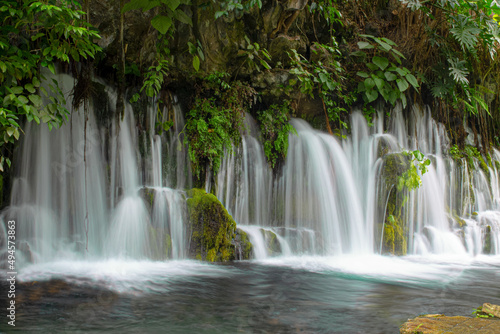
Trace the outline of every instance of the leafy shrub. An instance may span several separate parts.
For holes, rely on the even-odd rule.
[[[262,140],[264,144],[264,151],[271,168],[275,168],[278,162],[284,160],[287,154],[289,133],[297,134],[296,130],[289,122],[290,106],[290,102],[286,100],[281,106],[275,104],[270,106],[268,109],[258,112],[258,116],[257,119],[260,124]]]

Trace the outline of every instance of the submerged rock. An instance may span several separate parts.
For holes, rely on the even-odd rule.
[[[188,253],[188,257],[211,262],[221,262],[235,260],[235,246],[234,241],[236,237],[236,223],[214,194],[207,193],[201,189],[192,189],[187,192],[188,198],[187,202],[188,212],[188,233],[191,237]]]
[[[247,260],[251,258],[252,256],[253,246],[249,239],[249,238],[246,232],[238,228],[237,228],[234,242],[235,248],[235,259],[238,260]]]

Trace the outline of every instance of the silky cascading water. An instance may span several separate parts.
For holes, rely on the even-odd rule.
[[[284,255],[338,256],[345,254],[376,254],[384,252],[384,242],[387,238],[387,215],[397,216],[405,241],[404,254],[500,254],[500,193],[499,180],[500,152],[493,150],[490,165],[483,166],[478,159],[454,160],[447,155],[450,145],[444,127],[433,120],[428,109],[413,107],[405,118],[400,108],[393,109],[389,119],[380,112],[369,125],[361,113],[354,112],[351,118],[350,133],[341,138],[313,129],[305,120],[295,119],[291,121],[298,134],[290,134],[287,156],[280,170],[273,172],[267,163],[256,122],[247,114],[241,145],[225,156],[214,184],[207,184],[232,215],[240,228],[247,232],[253,244],[255,259]],[[186,190],[192,186],[192,178],[182,132],[184,121],[179,102],[172,96],[170,114],[174,124],[169,132],[156,133],[156,121],[165,122],[167,112],[159,116],[155,107],[149,108],[141,123],[127,102],[121,115],[115,115],[116,93],[107,87],[105,108],[112,117],[102,119],[102,107],[90,103],[87,109],[74,110],[62,128],[51,131],[44,125],[26,124],[24,135],[15,156],[10,204],[2,213],[2,220],[16,219],[18,248],[24,263],[49,261],[62,258],[122,258],[163,260],[185,258],[190,240],[186,226]],[[422,185],[413,191],[398,190],[388,175],[389,157],[419,149],[432,163],[421,177]],[[73,87],[73,78],[60,74],[56,79],[67,93],[70,108],[69,87]]]

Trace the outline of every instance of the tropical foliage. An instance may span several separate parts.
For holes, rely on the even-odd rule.
[[[6,144],[12,143],[19,138],[22,131],[20,124],[23,120],[48,123],[49,128],[60,125],[70,112],[65,107],[64,97],[56,81],[50,78],[50,73],[55,74],[57,63],[71,63],[94,57],[101,50],[93,41],[100,37],[87,22],[79,2],[72,0],[52,0],[44,1],[26,0],[22,1],[12,0],[2,0],[0,4],[0,80],[0,101],[4,101],[0,107],[0,146],[2,150],[0,170],[4,170],[5,164],[10,165],[10,161],[4,157]]]

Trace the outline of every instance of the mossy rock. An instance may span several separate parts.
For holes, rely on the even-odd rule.
[[[277,237],[275,232],[268,230],[261,229],[261,232],[265,241],[267,252],[270,256],[277,255],[282,254],[282,250],[281,245]]]
[[[383,161],[384,159],[384,164],[382,176],[385,181],[387,186],[397,185],[398,177],[400,176],[410,168],[410,162],[408,156],[402,153],[394,153],[392,154],[388,154],[384,156]]]
[[[398,219],[391,215],[389,215],[384,225],[383,248],[384,253],[395,255],[406,255],[407,251],[407,239],[403,227],[402,228],[403,223]]]
[[[238,228],[236,230],[236,235],[234,245],[235,243],[235,258],[239,260],[247,260],[252,258],[253,246],[249,239],[249,238],[246,232]]]
[[[214,262],[223,262],[235,259],[235,247],[234,242],[236,235],[236,223],[221,203],[213,194],[207,193],[201,189],[192,189],[187,192],[188,197],[187,201],[188,213],[188,229],[191,239],[189,249],[189,257],[205,261]]]

